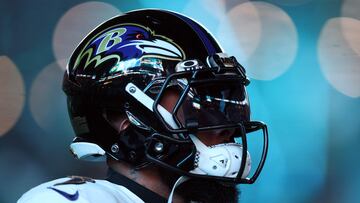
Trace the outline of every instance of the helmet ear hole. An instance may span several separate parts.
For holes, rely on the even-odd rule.
[[[125,130],[129,127],[130,123],[127,117],[124,113],[118,111],[106,109],[104,109],[103,112],[103,116],[106,121],[119,133]]]

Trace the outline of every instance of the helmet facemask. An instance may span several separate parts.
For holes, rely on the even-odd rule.
[[[248,100],[244,85],[246,81],[240,74],[236,74],[236,67],[230,67],[220,73],[218,69],[204,67],[197,70],[183,71],[172,74],[164,81],[159,93],[156,98],[155,101],[133,84],[129,83],[126,88],[127,92],[150,110],[154,112],[158,121],[165,128],[161,131],[156,131],[147,139],[145,156],[150,160],[174,171],[189,176],[215,179],[227,182],[240,183],[254,183],[261,170],[266,156],[267,148],[267,133],[266,126],[259,122],[251,122]],[[195,134],[209,132],[218,130],[226,130],[232,132],[230,143],[226,143],[207,147],[212,148],[218,148],[224,152],[227,151],[227,155],[223,159],[219,159],[221,165],[229,163],[228,167],[231,172],[221,173],[200,172],[197,166],[199,162],[205,164],[204,159],[199,158],[199,152],[205,154],[213,150],[201,150],[199,146],[204,144],[196,138]],[[252,177],[246,176],[250,173],[251,162],[249,153],[247,149],[246,132],[262,129],[264,140],[263,152],[258,166],[253,173]],[[177,97],[175,101],[172,98],[171,104],[172,108],[167,107],[165,100],[169,97],[174,97],[174,92]],[[240,140],[241,144],[235,142],[235,140]],[[183,156],[179,157],[179,150]],[[214,165],[213,168],[219,167]]]

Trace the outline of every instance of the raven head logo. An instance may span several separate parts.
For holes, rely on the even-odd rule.
[[[77,69],[81,61],[85,60],[84,66],[82,67],[84,71],[90,64],[94,64],[94,68],[109,60],[117,60],[117,62],[124,61],[131,59],[140,59],[144,57],[155,57],[170,60],[176,60],[180,61],[185,59],[185,55],[182,49],[170,39],[160,35],[157,35],[147,27],[135,24],[121,24],[123,25],[118,25],[106,30],[105,32],[101,32],[88,41],[78,55],[75,61],[73,70]]]

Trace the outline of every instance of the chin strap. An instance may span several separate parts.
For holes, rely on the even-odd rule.
[[[228,177],[233,178],[237,177],[242,161],[241,157],[243,153],[247,153],[247,157],[245,167],[241,177],[246,179],[251,169],[251,160],[249,152],[243,152],[243,148],[241,144],[231,143],[227,143],[219,144],[211,146],[207,146],[203,143],[194,135],[190,133],[190,137],[196,147],[197,153],[195,158],[194,169],[189,172],[191,173],[205,175],[209,175],[221,177]]]
[[[179,177],[177,181],[175,183],[169,196],[168,201],[167,203],[172,203],[173,195],[175,191],[176,187],[177,187],[184,182],[190,179],[190,178],[186,176],[183,176]]]

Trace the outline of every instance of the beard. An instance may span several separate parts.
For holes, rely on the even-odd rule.
[[[235,185],[227,186],[221,183],[209,180],[195,179],[191,179],[181,184],[177,189],[177,193],[181,195],[188,202],[192,201],[204,203],[216,203],[220,202],[235,203],[239,202],[238,201],[239,192]]]
[[[191,178],[180,185],[176,188],[175,192],[183,198],[184,198],[186,202],[207,203],[217,203],[222,202],[233,203],[237,203],[239,199],[240,192],[235,185],[229,185],[216,181],[204,179],[195,178]],[[165,175],[162,176],[163,179],[171,188],[179,177],[178,175],[165,169],[160,169],[161,173]]]

